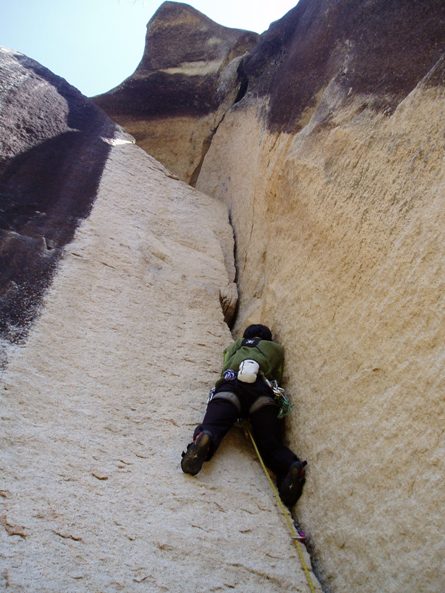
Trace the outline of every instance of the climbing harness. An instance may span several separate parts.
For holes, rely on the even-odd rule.
[[[293,409],[293,404],[286,394],[284,388],[280,387],[276,380],[270,380],[259,370],[259,374],[263,380],[273,393],[273,399],[278,407],[278,419],[281,419],[288,415]],[[227,369],[224,373],[222,378],[218,380],[216,384],[210,389],[207,400],[207,404],[217,397],[216,392],[218,387],[224,382],[234,381],[237,377],[237,373],[232,369]],[[257,365],[258,363],[246,359],[244,362],[253,362]],[[233,401],[233,398],[224,397],[229,400]],[[237,400],[238,399],[235,394],[233,397]],[[239,400],[238,403],[233,402],[239,407]],[[248,412],[253,413],[252,409]],[[238,374],[238,380],[239,378],[239,372]]]
[[[302,570],[303,570],[311,593],[316,593],[315,587],[310,575],[310,570],[305,560],[301,542],[304,541],[304,535],[297,530],[293,522],[289,511],[282,502],[278,491],[263,460],[248,424],[244,422],[243,426],[245,433],[250,439],[264,473],[270,485],[279,508],[288,528],[299,558]]]

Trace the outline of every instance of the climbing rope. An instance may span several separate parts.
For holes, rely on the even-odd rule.
[[[273,481],[259,451],[256,443],[249,426],[245,424],[244,429],[251,441],[263,471],[270,485],[281,513],[284,518],[287,525],[293,542],[298,554],[302,570],[303,570],[311,593],[316,593],[316,590],[310,574],[310,570],[305,560],[301,542],[300,543],[301,537],[292,521],[290,513],[281,500],[279,493]]]

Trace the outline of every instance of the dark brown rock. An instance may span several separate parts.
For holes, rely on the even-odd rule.
[[[360,95],[370,98],[366,105],[389,115],[443,55],[445,44],[445,3],[441,0],[414,0],[407,2],[400,0],[345,0],[338,2],[327,0],[301,0],[296,7],[269,28],[262,36],[256,48],[243,64],[244,71],[249,81],[250,94],[270,97],[270,108],[267,116],[270,129],[277,131],[296,131],[299,127],[299,120],[303,112],[314,104],[318,92],[334,80],[347,100]]]
[[[165,2],[148,23],[144,56],[134,74],[112,91],[94,98],[95,102],[135,137],[138,144],[164,163],[182,178],[190,181],[199,165],[211,137],[226,111],[236,99],[242,84],[237,70],[241,57],[254,47],[259,37],[256,33],[221,26],[190,6],[175,2]],[[174,122],[164,126],[166,118],[175,118],[179,121],[178,130],[174,130]],[[155,128],[159,121],[164,130]],[[183,145],[180,137],[187,137]],[[188,144],[193,136],[192,147]],[[187,162],[181,163],[182,157]]]
[[[198,116],[210,113],[218,108],[224,95],[224,90],[219,88],[221,72],[230,61],[251,49],[256,43],[259,35],[250,32],[221,26],[190,6],[175,2],[164,2],[147,25],[146,43],[144,55],[135,73],[114,90],[95,98],[96,102],[114,117],[125,115],[153,117],[157,116],[188,115]],[[214,63],[213,72],[200,75],[199,71]]]
[[[0,117],[1,138],[0,147],[0,337],[11,342],[20,342],[25,338],[29,325],[36,314],[43,294],[49,283],[64,246],[71,240],[78,224],[90,213],[110,146],[101,137],[113,137],[117,127],[101,110],[65,81],[27,57],[0,48],[0,99],[2,106]]]
[[[255,34],[221,27],[187,5],[173,2],[164,3],[148,25],[145,54],[134,75],[108,94],[96,98],[97,103],[134,135],[139,144],[186,180],[194,184],[213,136],[225,112],[244,96],[267,98],[266,120],[271,131],[296,132],[305,124],[303,114],[315,106],[320,94],[330,84],[335,86],[337,100],[344,103],[361,98],[363,106],[389,115],[439,60],[445,48],[445,3],[441,0],[413,0],[409,3],[398,0],[342,0],[300,0],[296,7],[275,23],[258,39]],[[237,56],[236,71],[226,78],[230,84],[222,84],[224,69]],[[440,84],[442,76],[439,68],[428,84]],[[328,124],[332,113],[327,109],[322,124]],[[213,63],[215,68],[206,70],[204,66]]]

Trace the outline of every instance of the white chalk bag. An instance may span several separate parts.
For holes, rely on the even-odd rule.
[[[242,361],[239,367],[237,377],[239,381],[247,383],[253,383],[256,381],[259,370],[259,365],[256,361],[249,359],[245,359],[247,360]]]

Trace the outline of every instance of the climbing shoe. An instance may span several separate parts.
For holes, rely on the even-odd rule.
[[[181,467],[183,472],[188,474],[195,475],[200,471],[204,462],[207,458],[210,450],[211,440],[209,433],[205,432],[201,432],[196,437],[193,442],[188,445],[186,451],[182,453]]]
[[[291,465],[288,472],[279,487],[279,494],[284,504],[289,508],[293,506],[301,496],[305,480],[305,468],[307,462],[298,460]]]

